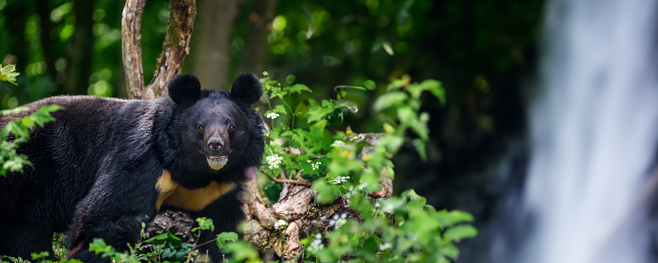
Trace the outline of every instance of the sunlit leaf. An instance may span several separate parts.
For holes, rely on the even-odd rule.
[[[15,72],[16,70],[15,65],[11,64],[9,64],[5,66],[0,66],[0,81],[6,81],[11,83],[15,85],[17,85],[16,81],[16,77],[21,73]]]
[[[389,92],[379,97],[375,102],[373,107],[375,111],[381,111],[385,109],[387,109],[399,103],[404,103],[409,97],[406,93],[397,91],[392,91],[394,92]]]
[[[478,232],[475,228],[469,225],[457,225],[446,230],[444,234],[444,239],[448,241],[453,241],[458,242],[466,238],[471,238],[476,236]]]
[[[416,138],[417,139],[412,140],[412,142],[416,150],[423,161],[425,161],[427,160],[427,156],[425,148],[426,148],[426,142],[420,139]]]

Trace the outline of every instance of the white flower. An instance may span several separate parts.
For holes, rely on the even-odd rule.
[[[346,219],[347,215],[348,214],[344,213],[342,214],[341,214],[339,219],[335,221],[335,227],[338,228],[342,227],[347,221]]]
[[[273,170],[274,169],[278,169],[280,164],[281,164],[283,158],[280,155],[276,154],[274,155],[270,155],[266,157],[266,161],[268,165],[269,168]]]
[[[270,74],[266,71],[263,71],[262,75],[263,73],[263,76],[267,76]]]
[[[336,178],[335,178],[333,182],[336,184],[342,183],[348,181],[346,180],[351,178],[348,176],[341,176]]]
[[[333,142],[331,146],[334,147],[340,148],[341,147],[345,146],[345,143],[343,141],[337,140]]]
[[[368,184],[366,182],[362,182],[364,183],[359,184],[358,188],[362,191],[367,188]]]
[[[312,164],[311,163],[312,169],[313,170],[319,169],[319,167],[321,163],[322,162],[316,162]]]
[[[285,221],[283,220],[279,220],[275,223],[274,227],[275,229],[279,229],[289,224]]]
[[[320,249],[324,247],[323,243],[322,242],[322,237],[320,234],[316,234],[316,236],[315,238],[310,245],[309,244],[308,250],[310,253],[314,253],[316,252]]]
[[[380,251],[384,251],[390,248],[391,248],[391,244],[389,243],[385,243],[381,245],[380,244],[379,249]]]
[[[272,112],[271,112],[267,114],[266,117],[267,118],[271,119],[275,119],[280,116],[279,114]]]

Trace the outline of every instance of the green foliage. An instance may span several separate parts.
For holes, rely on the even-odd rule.
[[[89,246],[89,250],[96,253],[101,255],[103,258],[108,257],[112,258],[115,262],[119,262],[138,263],[142,260],[146,260],[148,258],[144,255],[140,255],[136,253],[136,250],[131,247],[128,252],[118,252],[111,246],[106,244],[103,239],[95,238]]]
[[[2,165],[0,168],[0,175],[5,176],[7,172],[17,171],[22,172],[24,166],[32,166],[25,155],[16,153],[19,144],[25,142],[29,139],[29,132],[38,125],[42,126],[47,122],[55,120],[49,113],[63,108],[57,105],[45,105],[38,110],[23,118],[14,119],[8,122],[0,132],[0,162]],[[21,107],[13,109],[0,111],[1,115],[15,115],[21,112],[29,110],[29,108]],[[13,135],[13,140],[6,140],[9,134]]]
[[[265,184],[265,192],[273,191],[276,179],[310,180],[316,193],[315,201],[319,203],[332,203],[339,194],[349,198],[351,208],[360,215],[358,219],[337,218],[334,223],[335,229],[324,236],[309,237],[303,241],[306,251],[304,260],[311,262],[339,262],[343,260],[351,262],[449,262],[457,259],[459,252],[454,243],[477,235],[476,229],[466,223],[473,221],[472,215],[459,211],[437,211],[411,189],[400,196],[378,201],[371,199],[368,194],[382,190],[380,180],[393,176],[391,157],[405,143],[410,143],[417,149],[421,157],[426,159],[425,144],[428,139],[429,114],[421,112],[421,94],[426,91],[434,96],[441,104],[445,104],[445,92],[439,81],[429,80],[419,83],[410,83],[409,77],[393,81],[388,87],[388,93],[376,99],[374,110],[383,121],[386,133],[373,146],[366,143],[367,135],[358,135],[349,128],[341,125],[345,115],[351,113],[347,102],[339,100],[309,100],[291,108],[286,101],[292,95],[311,91],[307,89],[292,90],[296,86],[290,82],[285,86],[266,78],[262,80],[270,109],[266,114],[272,125],[267,138],[264,160],[266,164],[260,171],[272,180]],[[244,243],[237,242],[227,246],[250,256],[251,251]],[[279,193],[267,193],[273,203]],[[302,115],[292,109],[305,108],[307,113]],[[274,101],[285,105],[274,106]]]
[[[21,73],[15,72],[16,70],[15,65],[11,64],[8,65],[4,66],[4,67],[0,65],[0,81],[4,81],[9,82],[17,86],[16,81],[16,77]]]
[[[429,130],[427,124],[430,117],[428,113],[420,112],[421,104],[422,106],[421,94],[426,91],[433,95],[439,100],[443,106],[446,102],[446,98],[445,91],[440,82],[433,80],[426,80],[420,83],[410,83],[409,77],[406,76],[399,80],[394,80],[387,88],[387,93],[377,98],[373,106],[375,111],[378,112],[384,123],[384,128],[386,135],[379,140],[392,153],[396,153],[405,142],[410,142],[416,149],[423,161],[427,159],[425,147],[428,140]],[[412,132],[419,138],[413,138],[408,136],[408,132]]]
[[[183,243],[181,239],[175,236],[170,232],[166,232],[168,233],[161,234],[151,238],[144,241],[146,243],[153,243],[154,245],[153,252],[147,253],[148,256],[165,259],[169,261],[176,262],[182,262],[186,260],[189,256],[191,251],[194,247],[194,244],[187,243]]]
[[[207,230],[214,231],[214,224],[212,219],[203,217],[199,217],[201,218],[197,218],[196,221],[198,225],[198,227],[192,228],[191,231],[193,233],[200,230]]]
[[[116,262],[169,262],[191,262],[199,254],[196,249],[203,244],[194,244],[182,242],[182,240],[171,233],[167,232],[139,242],[133,247],[129,247],[129,251],[125,252],[117,252],[113,247],[108,245],[101,239],[95,239],[90,246],[89,250],[104,257],[109,257]],[[196,219],[198,226],[190,230],[194,233],[197,233],[197,239],[202,231],[214,231],[214,226],[213,221],[208,218],[201,217]],[[227,246],[232,242],[238,240],[238,234],[231,232],[228,232],[218,235],[215,241],[220,248]]]
[[[101,239],[94,239],[90,245],[89,250],[104,257],[109,257],[115,262],[127,262],[131,263],[146,262],[188,262],[198,254],[194,251],[196,248],[194,244],[182,242],[182,240],[171,233],[167,232],[153,237],[129,247],[128,252],[118,252],[112,246],[108,245]]]
[[[225,250],[226,251],[232,254],[232,258],[228,259],[227,258],[227,262],[234,263],[232,262],[257,263],[261,263],[264,261],[260,257],[258,251],[252,247],[250,244],[245,241],[239,241],[237,242],[233,242],[226,245]]]
[[[233,232],[224,232],[218,235],[217,236],[217,240],[216,242],[218,247],[221,249],[225,247],[227,241],[234,242],[238,240],[238,234]]]
[[[37,126],[42,126],[46,123],[54,120],[50,113],[63,108],[57,105],[45,105],[28,116],[21,118],[15,118],[8,122],[0,132],[0,167],[0,175],[5,176],[9,172],[22,172],[24,166],[31,166],[31,163],[27,160],[27,156],[17,153],[16,150],[20,143],[26,142],[29,138],[29,132]],[[13,82],[18,73],[13,73],[14,69],[13,65],[8,65],[4,67],[0,67],[0,80]],[[0,115],[5,115],[14,116],[30,109],[26,107],[19,107],[14,109],[4,110],[0,110]],[[8,140],[9,135],[13,135],[13,139]]]
[[[346,220],[342,226],[327,234],[324,239],[328,245],[324,245],[321,238],[316,237],[318,246],[306,248],[310,256],[315,256],[319,262],[337,262],[343,259],[349,259],[349,262],[450,262],[457,259],[459,252],[454,243],[466,238],[474,237],[478,232],[472,226],[463,224],[474,220],[469,214],[459,211],[438,211],[425,203],[425,198],[419,196],[411,189],[398,196],[372,204],[364,195],[352,195],[350,207],[361,213],[361,220],[351,219]]]

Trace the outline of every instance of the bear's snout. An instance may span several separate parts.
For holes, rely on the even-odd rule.
[[[213,151],[217,151],[221,149],[223,146],[223,141],[219,138],[211,138],[208,142],[207,147],[208,145],[209,150]]]

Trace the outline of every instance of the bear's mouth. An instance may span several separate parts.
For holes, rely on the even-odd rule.
[[[207,158],[207,162],[211,169],[216,170],[218,170],[224,167],[228,161],[228,159],[226,156],[222,156],[212,155],[208,157]]]

